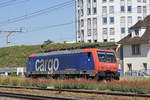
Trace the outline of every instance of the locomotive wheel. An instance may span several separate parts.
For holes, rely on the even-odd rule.
[[[111,81],[111,77],[107,77],[106,80],[107,81]]]
[[[120,80],[120,77],[118,76],[114,78],[116,79],[114,80]]]

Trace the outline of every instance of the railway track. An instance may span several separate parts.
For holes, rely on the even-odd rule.
[[[26,100],[26,99],[35,100],[78,100],[82,98],[69,97],[66,97],[55,95],[46,96],[40,95],[31,94],[25,93],[9,92],[8,92],[0,91],[0,96],[4,97],[8,97],[21,99],[25,99]]]
[[[34,90],[49,91],[56,91],[57,92],[58,90],[59,93],[64,92],[81,93],[94,94],[105,95],[120,96],[135,97],[141,97],[150,98],[150,94],[141,94],[133,93],[123,92],[109,91],[103,91],[89,90],[74,89],[53,89],[45,88],[47,89],[41,88],[29,87],[15,86],[0,86],[0,88],[7,88],[22,89],[29,89]],[[68,100],[65,98],[65,99],[61,98],[64,100]],[[71,100],[75,100],[77,99],[73,99]],[[67,99],[69,100],[72,98]],[[1,96],[1,91],[0,94]],[[60,99],[59,97],[58,99]]]

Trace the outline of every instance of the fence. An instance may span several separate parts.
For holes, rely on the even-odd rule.
[[[134,70],[126,72],[125,71],[125,75],[123,76],[132,77],[150,77],[150,69],[146,69],[148,70]]]

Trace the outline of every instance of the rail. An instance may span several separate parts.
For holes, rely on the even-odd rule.
[[[64,92],[80,93],[97,94],[101,95],[105,95],[120,96],[135,97],[141,97],[150,98],[150,94],[140,94],[127,92],[123,92],[111,91],[104,91],[90,90],[75,89],[56,89],[44,88],[46,89],[42,88],[29,87],[15,86],[0,86],[0,88],[8,88],[23,89],[28,89],[35,90],[50,91],[58,91],[59,93]]]
[[[56,96],[53,95],[52,97],[52,95],[48,96],[39,95],[38,93],[38,95],[25,93],[9,92],[7,91],[3,92],[5,91],[0,91],[0,96],[7,97],[15,98],[24,99],[37,100],[78,100],[79,98],[70,97]]]

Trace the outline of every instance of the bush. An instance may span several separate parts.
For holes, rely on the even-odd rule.
[[[10,81],[12,82],[10,84],[14,86],[18,86],[19,84],[18,80],[14,79]]]
[[[131,92],[131,87],[129,86],[124,86],[121,88],[121,92]]]
[[[115,85],[108,86],[110,90],[115,91],[121,91],[121,86],[117,84],[113,84]]]
[[[140,86],[142,87],[138,88],[136,92],[139,94],[145,94],[150,93],[150,90],[147,89],[146,86]]]
[[[15,78],[2,77],[1,79],[0,77],[0,85],[8,85],[19,86],[17,85],[28,87],[35,87],[46,88],[50,86],[55,88],[70,89],[80,89],[97,90],[109,90],[114,91],[129,92],[133,92],[137,93],[142,94],[150,93],[150,84],[146,82],[149,82],[148,78],[147,80],[135,80],[129,81],[123,80],[119,81],[103,82],[99,82],[91,80],[81,79],[74,79],[62,80],[44,79],[35,79],[23,78],[19,79],[19,77]]]
[[[7,78],[3,80],[2,85],[9,85],[10,84],[10,80],[11,79]]]
[[[99,88],[97,89],[102,90],[107,90],[108,89],[108,85],[106,84],[102,85],[99,85]]]
[[[11,73],[10,76],[13,77],[17,77],[17,74],[15,73]]]

